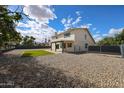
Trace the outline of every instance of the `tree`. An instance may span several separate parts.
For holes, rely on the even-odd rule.
[[[17,22],[23,19],[23,15],[27,16],[23,13],[23,7],[22,9],[19,13],[17,10],[19,9],[17,8],[14,12],[8,9],[8,6],[4,5],[0,5],[0,34],[1,32],[0,39],[0,46],[4,46],[5,43],[9,42],[13,42],[17,44],[21,41],[21,37],[20,33],[17,32],[15,28],[16,28],[16,22]]]
[[[35,44],[35,38],[31,36],[25,36],[24,38],[23,36],[22,45],[28,47],[36,45]]]
[[[124,28],[121,33],[117,34],[113,37],[106,37],[100,41],[99,40],[98,45],[117,45],[124,44]]]
[[[115,38],[117,42],[117,44],[124,44],[124,28],[121,33],[116,35],[116,38]]]

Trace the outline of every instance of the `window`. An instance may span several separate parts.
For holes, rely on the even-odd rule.
[[[88,44],[86,42],[85,47],[86,48],[88,48]]]
[[[87,36],[85,33],[85,41],[87,37]]]
[[[64,36],[64,38],[69,37],[70,37],[70,33],[65,33]]]
[[[68,43],[68,47],[72,47],[72,43]]]
[[[56,49],[59,49],[59,44],[56,44]]]

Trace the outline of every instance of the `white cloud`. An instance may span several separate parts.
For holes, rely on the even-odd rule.
[[[18,25],[16,26],[21,27],[27,27],[28,29],[29,25],[28,24],[21,22],[20,22],[16,24]]]
[[[108,34],[104,34],[101,36],[106,37],[108,36]]]
[[[94,35],[93,36],[93,37],[95,41],[96,42],[97,42],[103,39],[103,35],[99,32],[101,31],[96,31]]]
[[[80,16],[80,12],[78,11],[74,12],[79,16]]]
[[[82,17],[78,16],[76,20],[71,24],[74,25],[78,24],[81,20]]]
[[[26,5],[24,8],[24,12],[29,15],[30,15],[31,18],[36,19],[36,21],[40,22],[38,21],[42,22],[41,21],[45,23],[48,23],[50,19],[51,20],[54,20],[52,19],[57,18],[55,14],[54,14],[52,10],[54,10],[49,7],[51,6],[46,6],[32,5]]]
[[[62,19],[61,22],[64,26],[66,30],[67,29],[69,28],[72,27],[72,23],[71,25],[73,18],[68,17],[67,19],[65,18]]]
[[[64,17],[61,21],[62,24],[65,24],[66,20]]]
[[[100,37],[100,34],[96,34],[92,36],[95,38]]]
[[[67,18],[63,18],[61,21],[61,22],[64,26],[65,27],[64,30],[66,30],[70,28],[75,27],[78,25],[79,25],[80,22],[82,17],[81,18],[80,13],[81,12],[77,11],[75,13],[77,16],[78,17],[74,20],[75,19],[69,16]]]
[[[93,34],[93,37],[96,42],[100,41],[103,37],[99,34],[95,34],[94,36]]]
[[[123,31],[121,30],[124,28],[114,29],[116,28],[111,28],[108,33],[108,36],[115,36],[113,35],[118,34]]]
[[[70,24],[71,24],[71,23],[73,20],[73,18],[68,17],[67,23]]]
[[[117,28],[119,29],[112,28],[107,32],[109,33],[106,33],[102,34],[102,37],[111,37],[115,36],[115,35],[120,33],[121,31],[122,33],[123,28]]]
[[[37,42],[44,42],[45,38],[50,39],[51,37],[52,36],[53,36],[56,31],[56,30],[51,27],[50,27],[46,24],[47,25],[36,23],[34,25],[34,21],[32,22],[33,21],[29,21],[27,25],[29,25],[29,26],[31,29],[25,31],[17,28],[17,31],[21,33],[23,35],[21,36],[26,36],[26,35],[35,37]]]
[[[89,28],[93,25],[89,23],[90,24],[84,24],[79,27],[83,28]]]
[[[52,20],[56,18],[56,16],[53,11],[55,9],[50,8],[50,6],[46,6],[32,5],[28,5],[24,7],[24,13],[28,14],[30,18],[34,20],[35,21],[26,21],[26,23],[19,22],[17,25],[19,27],[23,27],[24,29],[28,27],[28,28],[32,28],[30,29],[26,29],[25,31],[18,28],[17,29],[18,33],[19,31],[23,36],[27,36],[26,35],[35,37],[37,42],[42,42],[46,39],[45,38],[49,39],[52,35],[53,36],[56,31],[56,30],[51,27],[48,25],[50,19],[51,20]]]
[[[95,42],[97,42],[103,39],[102,37],[97,37],[95,40]]]
[[[96,31],[97,34],[100,34],[100,31]]]
[[[112,28],[108,31],[107,35],[106,33],[101,35],[99,31],[97,31],[95,35],[93,35],[94,38],[96,42],[97,42],[105,37],[112,37],[116,35],[114,34],[118,34],[123,31],[121,30],[124,28],[114,29],[116,28]]]
[[[76,13],[77,17],[72,23],[73,27],[74,27],[74,26],[79,24],[82,18],[79,11],[74,12]]]

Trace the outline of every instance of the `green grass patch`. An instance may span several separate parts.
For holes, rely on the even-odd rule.
[[[42,56],[55,54],[44,50],[32,50],[30,51],[23,51],[25,52],[21,55],[24,57],[31,57]]]

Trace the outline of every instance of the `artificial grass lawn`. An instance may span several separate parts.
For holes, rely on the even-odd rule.
[[[25,52],[21,55],[24,57],[31,57],[42,56],[55,54],[44,50],[32,50],[30,51],[23,51]]]

